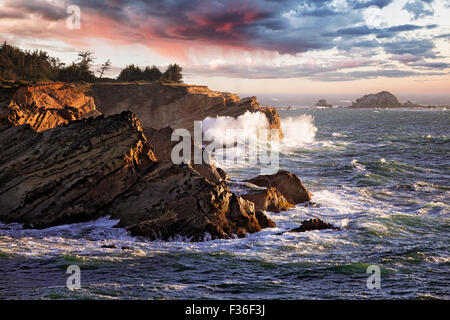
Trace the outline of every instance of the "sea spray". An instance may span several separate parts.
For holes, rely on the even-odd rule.
[[[243,140],[247,139],[250,137],[257,137],[259,130],[266,130],[270,127],[266,115],[260,112],[253,112],[247,111],[246,113],[236,118],[228,116],[207,117],[202,121],[202,125],[205,140],[214,140],[220,143],[227,144],[235,142],[233,135],[227,134],[227,132],[234,131],[238,132]]]
[[[236,118],[225,116],[220,116],[213,118],[208,117],[202,121],[203,139],[206,141],[212,141],[213,150],[206,146],[205,149],[219,167],[229,168],[230,167],[259,167],[262,174],[273,174],[277,172],[279,168],[279,131],[275,129],[271,129],[268,121],[266,115],[260,112],[253,113],[249,111]]]
[[[299,116],[282,119],[281,124],[284,135],[283,144],[284,145],[289,147],[302,146],[306,144],[313,143],[318,129],[314,124],[314,118],[310,115],[301,115]]]

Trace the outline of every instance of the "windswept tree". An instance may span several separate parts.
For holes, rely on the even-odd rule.
[[[90,82],[95,81],[96,78],[94,74],[90,69],[92,63],[95,59],[93,56],[93,52],[89,50],[78,53],[78,60],[77,58],[78,63],[74,62],[70,65],[61,69],[58,75],[58,81],[71,82],[83,81]]]
[[[182,83],[182,77],[183,79],[182,71],[182,67],[177,64],[170,64],[166,70],[163,74],[162,79],[167,82]]]
[[[101,65],[100,70],[96,71],[99,73],[99,78],[101,79],[106,71],[110,69],[111,65],[111,61],[109,58],[106,62]]]
[[[78,65],[81,66],[89,68],[92,63],[95,59],[93,56],[94,52],[93,52],[89,50],[82,52],[78,52],[78,57],[76,61],[79,61]]]

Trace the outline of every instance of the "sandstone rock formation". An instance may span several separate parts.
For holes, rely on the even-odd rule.
[[[143,131],[151,142],[153,148],[154,148],[158,161],[167,161],[172,162],[171,155],[173,147],[180,142],[176,141],[172,141],[171,138],[173,131],[169,126],[158,130],[151,128]],[[199,174],[213,183],[218,183],[229,179],[225,171],[215,166],[213,162],[195,164],[194,157],[195,152],[198,152],[203,155],[203,148],[194,143],[193,139],[191,139],[191,156],[189,159],[192,168],[198,172]]]
[[[330,104],[326,101],[328,100],[322,99],[320,99],[315,105],[315,107],[326,107],[331,108],[332,106],[332,104]]]
[[[141,129],[139,121],[130,113],[123,113],[105,119],[101,117],[85,120],[81,120],[40,133],[35,132],[27,125],[12,127],[0,133],[0,211],[0,220],[25,223],[36,228],[43,228],[60,224],[91,220],[103,214],[102,210],[116,197],[131,187],[139,179],[138,168],[156,162],[156,157]]]
[[[109,213],[114,217],[122,219],[119,226],[131,226],[129,230],[133,236],[141,235],[151,239],[159,239],[168,240],[179,235],[189,238],[194,241],[199,241],[210,238],[230,238],[235,234],[240,237],[261,230],[260,219],[264,226],[268,219],[265,215],[257,216],[252,203],[230,192],[227,186],[223,184],[214,185],[200,176],[186,165],[173,165],[167,162],[161,162],[128,190],[115,199],[109,209]]]
[[[308,220],[306,220],[302,222],[301,226],[293,229],[288,232],[304,232],[313,230],[332,229],[339,229],[330,224],[325,222],[320,219],[316,218]]]
[[[403,106],[395,96],[390,93],[386,91],[382,91],[375,94],[369,94],[357,99],[356,101],[352,103],[351,108],[399,108]]]
[[[126,110],[132,110],[141,121],[144,129],[152,128],[161,129],[165,127],[170,127],[174,129],[181,128],[188,129],[192,134],[195,121],[201,121],[207,117],[224,116],[236,117],[243,114],[247,111],[254,112],[263,112],[269,121],[270,129],[278,129],[282,138],[281,125],[277,110],[270,107],[261,107],[257,101],[256,97],[252,97],[241,99],[235,94],[213,91],[204,86],[199,86],[180,84],[162,84],[158,82],[140,84],[132,83],[118,83],[92,84],[89,91],[92,96],[99,111],[106,115],[114,114]]]
[[[120,220],[120,226],[128,227],[133,235],[141,235],[153,239],[158,238],[167,239],[181,235],[196,241],[208,238],[225,238],[259,231],[263,227],[275,225],[262,212],[255,212],[254,204],[234,194],[222,183],[216,184],[204,178],[189,165],[174,165],[166,160],[158,162],[155,152],[143,131],[139,120],[129,111],[117,115],[74,121],[44,132],[35,132],[28,124],[1,129],[0,135],[0,221],[19,222],[35,228],[43,228],[56,225],[90,220],[108,214]]]
[[[280,170],[279,172],[273,175],[260,175],[252,179],[246,181],[261,187],[267,187],[265,188],[275,187],[288,202],[292,204],[296,204],[305,202],[311,200],[311,195],[306,188],[300,179],[296,175],[291,173],[287,171]]]
[[[6,127],[12,125],[29,124],[36,131],[41,132],[62,124],[68,123],[69,121],[98,116],[101,113],[96,109],[93,98],[85,95],[85,91],[80,85],[57,83],[51,84],[19,87],[11,96],[5,97],[0,105],[0,127]]]
[[[270,129],[278,129],[283,138],[280,121],[276,108],[261,107],[255,97],[241,99],[235,94],[213,91],[204,86],[200,86],[180,84],[163,84],[159,82],[151,83],[111,83],[75,84],[57,83],[37,85],[23,85],[0,93],[0,125],[17,125],[26,123],[30,124],[35,131],[41,132],[70,121],[100,115],[112,115],[128,110],[134,112],[140,120],[145,129],[153,128],[160,129],[165,127],[180,128],[185,128],[193,132],[194,121],[201,121],[207,117],[224,116],[240,116],[247,111],[264,113],[268,120]]]
[[[281,211],[285,211],[290,209],[294,207],[294,205],[288,202],[284,197],[275,187],[270,187],[265,190],[248,194],[242,195],[243,198],[252,202],[255,204],[255,209],[262,211],[269,211],[278,213]]]

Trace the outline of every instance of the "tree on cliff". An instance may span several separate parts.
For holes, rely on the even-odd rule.
[[[73,62],[72,64],[67,67],[63,67],[59,71],[57,79],[60,81],[69,82],[73,82],[82,81],[91,82],[95,80],[96,78],[94,74],[90,69],[91,65],[95,58],[93,56],[93,52],[89,50],[78,53],[78,59],[75,61],[80,61],[77,63]]]
[[[106,62],[101,65],[100,70],[96,71],[99,73],[99,79],[101,79],[106,71],[110,69],[111,65],[111,61],[109,58]]]
[[[170,64],[166,70],[163,74],[162,79],[165,81],[169,82],[182,83],[182,77],[183,79],[182,71],[182,67],[181,67],[177,64]]]
[[[123,81],[155,81],[161,79],[162,74],[160,70],[155,66],[150,67],[148,66],[143,70],[138,66],[132,64],[127,66],[123,69],[122,69],[118,77],[118,80]]]
[[[28,50],[24,51],[17,47],[9,45],[4,41],[0,46],[0,76],[2,79],[13,80],[24,80],[47,79],[55,79],[55,71],[51,63],[51,57],[44,51],[40,50],[30,51]]]
[[[122,69],[118,77],[118,80],[123,81],[134,81],[143,80],[142,77],[142,70],[138,67],[140,66],[136,66],[133,64],[129,65],[128,65],[123,69]]]
[[[147,66],[143,72],[144,79],[150,81],[155,81],[161,79],[162,75],[162,73],[157,67],[153,65],[151,68]]]

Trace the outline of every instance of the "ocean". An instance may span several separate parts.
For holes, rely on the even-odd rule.
[[[437,299],[450,299],[450,216],[450,110],[360,109],[336,108],[326,109],[297,107],[291,110],[279,109],[286,138],[280,143],[280,169],[291,171],[300,177],[313,195],[312,202],[281,213],[266,213],[277,224],[277,228],[267,229],[241,239],[217,240],[193,243],[178,239],[168,242],[143,240],[130,237],[124,229],[112,228],[117,221],[104,218],[90,222],[59,226],[41,230],[25,230],[18,224],[0,224],[0,299]],[[222,167],[230,174],[232,191],[243,192],[248,188],[242,181],[259,174],[258,168],[245,163],[223,163]],[[336,225],[341,230],[325,230],[300,233],[280,233],[300,225],[301,221],[316,217]],[[80,290],[69,290],[66,286],[69,265],[77,265],[81,268]],[[367,286],[370,265],[380,269],[379,288]]]

